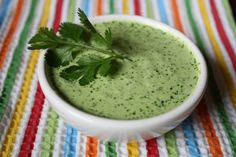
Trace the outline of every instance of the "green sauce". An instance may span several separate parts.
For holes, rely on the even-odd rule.
[[[100,76],[88,85],[84,86],[80,86],[78,81],[70,82],[65,80],[58,75],[63,68],[52,68],[50,74],[49,74],[54,86],[60,95],[74,106],[83,111],[97,116],[110,118],[113,119],[141,119],[156,116],[171,110],[179,105],[191,94],[197,83],[200,71],[198,62],[193,55],[190,48],[180,39],[170,34],[149,26],[137,23],[113,21],[95,25],[99,32],[104,32],[108,26],[112,31],[114,40],[114,48],[121,53],[127,53],[133,62],[127,60],[119,61],[121,66],[115,74],[105,77],[100,77]]]

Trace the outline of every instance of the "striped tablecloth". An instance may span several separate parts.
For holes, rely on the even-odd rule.
[[[236,157],[236,112],[234,107],[236,107],[236,27],[231,12],[228,0],[63,0],[0,0],[0,156],[19,156],[23,157],[32,156],[41,156],[46,157],[51,156],[108,157],[137,157],[135,156],[162,157],[179,157],[204,157],[208,156],[217,157]],[[83,136],[74,128],[65,122],[49,107],[48,103],[45,99],[38,82],[35,70],[37,66],[39,51],[29,51],[27,48],[27,43],[31,36],[36,33],[39,27],[47,26],[53,28],[56,32],[61,21],[68,21],[79,22],[75,11],[80,6],[86,13],[89,17],[107,14],[134,14],[151,18],[161,21],[171,26],[176,28],[188,36],[193,42],[197,44],[207,60],[209,73],[209,83],[207,91],[203,99],[193,114],[175,129],[164,135],[158,138],[145,141],[133,141],[118,143],[110,141],[100,141],[96,138]]]

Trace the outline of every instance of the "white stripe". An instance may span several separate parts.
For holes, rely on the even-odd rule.
[[[114,4],[115,14],[122,14],[122,0],[114,0]]]
[[[194,42],[194,36],[191,30],[191,27],[188,19],[187,12],[185,5],[185,4],[184,0],[178,0],[177,2],[176,0],[179,10],[179,15],[182,25],[184,33],[190,40]]]
[[[52,27],[53,26],[54,18],[55,18],[56,6],[57,0],[51,0],[50,9],[48,20],[47,25],[48,27]]]
[[[80,133],[81,132],[77,131],[77,137],[76,150],[76,157],[78,156],[80,151],[80,146],[79,148],[80,145],[80,141],[81,143],[80,138]]]
[[[133,0],[128,0],[128,7],[129,13],[128,14],[132,15],[136,14],[134,12],[134,4]]]
[[[88,8],[89,12],[89,15],[87,16],[92,17],[96,16],[97,6],[96,4],[98,3],[94,1],[97,1],[95,0],[90,0],[89,3],[90,1],[89,6],[89,10]]]
[[[127,157],[128,155],[127,141],[123,140],[125,141],[121,141],[117,143],[117,152],[119,156],[120,157]]]
[[[184,133],[183,129],[181,125],[179,125],[175,130],[176,139],[176,143],[179,154],[179,156],[184,156],[182,157],[187,156],[188,156],[188,154],[186,148],[187,148],[185,139],[184,134]]]
[[[96,156],[101,157],[106,157],[106,148],[105,147],[106,141],[102,140],[100,140],[98,146],[98,155]]]
[[[217,9],[218,11],[219,16],[221,20],[223,26],[228,38],[230,43],[233,48],[235,53],[236,53],[236,36],[235,38],[234,33],[231,28],[228,20],[227,19],[226,13],[225,13],[223,5],[223,2],[218,0],[219,1],[214,1]]]
[[[158,147],[159,155],[161,157],[168,157],[167,149],[165,140],[164,135],[157,138]]]
[[[146,157],[147,155],[146,142],[146,141],[140,138],[137,142],[138,142],[139,152],[139,157]]]
[[[77,12],[78,7],[82,9],[82,0],[75,0],[75,4],[74,11],[75,11],[74,16],[74,21],[75,23],[79,23],[80,20],[79,19]]]
[[[159,12],[158,4],[157,0],[151,0],[151,2],[153,13],[155,20],[160,21],[161,21],[160,15]]]
[[[69,8],[68,10],[69,6],[69,0],[65,0],[64,2],[63,0],[62,11],[61,15],[62,13],[61,18],[61,23],[64,22],[68,21],[67,20],[68,12]]]
[[[63,156],[64,152],[64,141],[65,137],[64,138],[62,137],[67,135],[65,134],[66,130],[65,132],[66,128],[66,125],[65,127],[64,122],[59,116],[58,120],[58,124],[56,132],[54,133],[55,135],[54,147],[53,152],[53,157]]]
[[[78,21],[76,20],[78,20],[77,17],[78,19],[78,15],[77,12],[78,8],[82,8],[82,4],[81,0],[75,0],[74,3],[74,8],[73,6],[74,11],[73,9],[74,15],[72,23],[73,22],[78,23]]]
[[[146,1],[141,0],[140,2],[139,0],[140,4],[140,8],[141,16],[147,17],[146,10]]]
[[[78,153],[78,157],[85,157],[86,155],[86,149],[87,137],[83,135],[81,133],[77,135],[79,139],[80,142],[78,144],[79,149]]]
[[[103,0],[103,15],[109,15],[110,13],[110,4],[109,0]]]

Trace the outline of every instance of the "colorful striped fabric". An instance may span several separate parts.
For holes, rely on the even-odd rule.
[[[209,156],[216,157],[236,157],[236,151],[236,39],[236,26],[232,16],[228,0],[39,0],[1,0],[0,3],[0,157],[17,156],[23,157],[34,156],[41,156],[88,157],[123,157],[127,156],[132,157],[164,157],[168,156],[173,157],[205,157]],[[27,43],[31,36],[41,27],[45,26],[52,27],[54,31],[58,30],[59,25],[61,21],[79,22],[75,11],[78,7],[82,8],[88,16],[92,17],[107,14],[132,14],[140,16],[145,16],[165,23],[177,29],[189,37],[199,48],[207,60],[209,77],[207,92],[194,113],[175,129],[162,136],[155,139],[135,141],[118,142],[110,141],[101,141],[93,137],[85,137],[69,124],[66,124],[50,107],[42,92],[35,72],[40,51],[29,51],[27,48]]]

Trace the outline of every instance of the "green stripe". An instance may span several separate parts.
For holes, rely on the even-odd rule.
[[[16,80],[16,76],[19,69],[22,57],[23,52],[26,44],[27,44],[28,40],[28,36],[30,32],[34,17],[38,0],[32,0],[31,7],[30,5],[30,10],[23,29],[20,35],[18,44],[14,51],[12,60],[5,79],[1,97],[0,98],[0,121],[6,108],[10,98],[11,92],[13,88],[14,84]]]
[[[48,116],[47,122],[44,132],[42,141],[41,146],[41,156],[43,157],[47,157],[52,155],[54,148],[54,144],[56,133],[58,122],[58,116],[54,111],[50,110]]]
[[[231,8],[229,4],[228,0],[222,0],[223,5],[225,13],[226,13],[227,21],[228,19],[231,28],[234,34],[235,39],[236,37],[236,25],[233,17]]]
[[[179,153],[177,147],[175,133],[173,130],[165,134],[165,139],[168,155],[170,157],[178,157],[179,155]]]
[[[115,13],[114,4],[114,0],[110,0],[109,2],[110,14],[114,14]]]
[[[150,18],[154,18],[153,9],[152,5],[152,1],[151,0],[147,0],[146,2],[146,6],[147,16]]]
[[[210,91],[213,97],[213,101],[219,114],[220,119],[225,131],[229,141],[231,150],[232,150],[233,156],[236,156],[236,133],[232,126],[232,125],[226,113],[223,102],[219,93],[220,93],[215,81],[213,72],[211,68],[208,60],[211,57],[205,52],[207,52],[204,46],[203,41],[201,38],[200,33],[199,35],[200,30],[198,30],[196,22],[194,20],[193,15],[191,10],[192,10],[190,2],[190,0],[185,0],[186,10],[187,8],[187,13],[190,23],[191,27],[198,45],[198,46],[205,57],[205,58],[209,58],[206,61],[208,65],[208,75],[209,75],[208,79],[209,79],[208,83]]]
[[[79,7],[77,6],[75,6],[75,0],[70,0],[69,3],[69,9],[68,7],[69,11],[68,9],[67,21],[69,22],[73,22],[74,21],[75,7]]]
[[[105,147],[105,151],[106,157],[117,157],[116,146],[114,142],[106,142]]]

